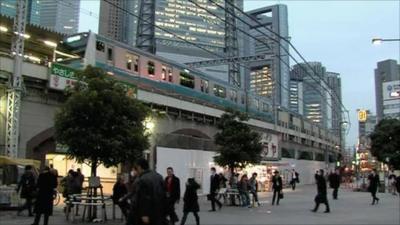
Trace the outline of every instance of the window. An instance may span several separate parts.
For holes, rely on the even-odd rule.
[[[269,106],[267,103],[263,103],[262,106],[262,111],[265,112],[269,112],[270,111]]]
[[[226,98],[226,88],[219,85],[215,84],[213,89],[214,93],[215,96],[223,98]]]
[[[113,59],[113,52],[112,48],[108,48],[107,51],[107,59],[108,61],[112,61]]]
[[[161,77],[161,79],[165,81],[167,77],[167,70],[166,66],[162,66]]]
[[[168,80],[169,82],[173,82],[173,76],[172,69],[169,69],[168,72]]]
[[[201,80],[200,86],[201,92],[209,93],[209,81],[207,80]]]
[[[241,104],[245,104],[245,96],[243,93],[241,96]]]
[[[126,69],[131,70],[132,70],[132,57],[129,55],[127,55],[126,58]]]
[[[105,51],[105,44],[103,42],[99,41],[97,41],[96,44],[96,50],[103,52]]]
[[[180,84],[183,86],[191,88],[194,88],[195,85],[194,80],[194,76],[193,76],[186,72],[180,72]]]
[[[235,90],[230,90],[229,95],[230,100],[234,102],[237,102],[237,91]]]
[[[256,109],[259,110],[259,100],[257,99],[253,99],[253,104]]]
[[[148,61],[147,65],[148,75],[154,75],[155,73],[155,66],[154,62],[150,61]]]
[[[126,54],[126,68],[127,70],[131,70],[132,72],[132,68],[134,72],[138,72],[138,57],[137,55],[129,54],[130,53]]]

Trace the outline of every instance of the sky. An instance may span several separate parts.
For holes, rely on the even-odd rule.
[[[376,46],[371,44],[371,39],[375,37],[388,38],[400,38],[400,0],[360,0],[356,1],[344,0],[310,0],[306,1],[294,0],[289,1],[265,0],[244,0],[245,11],[276,4],[285,4],[288,8],[289,35],[292,43],[299,51],[307,61],[319,61],[326,67],[328,71],[340,73],[342,80],[342,101],[349,112],[350,118],[346,142],[346,146],[352,146],[357,143],[358,130],[357,109],[367,109],[376,112],[375,103],[374,72],[377,62],[388,59],[396,59],[400,64],[400,42],[383,42],[382,45]],[[91,30],[97,33],[98,27],[99,9],[100,1],[96,0],[81,0],[80,31],[86,31]],[[291,61],[292,66],[295,61]],[[292,50],[291,54],[295,55]]]

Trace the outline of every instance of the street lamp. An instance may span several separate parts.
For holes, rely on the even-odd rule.
[[[400,39],[387,39],[377,38],[373,38],[372,40],[372,44],[377,45],[379,45],[383,42],[389,42],[396,41],[400,41]]]

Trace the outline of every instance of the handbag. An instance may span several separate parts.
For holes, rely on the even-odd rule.
[[[280,198],[278,199],[283,199],[284,197],[284,196],[283,192],[280,192],[278,196]]]
[[[211,201],[211,194],[207,194],[207,200],[210,201]]]

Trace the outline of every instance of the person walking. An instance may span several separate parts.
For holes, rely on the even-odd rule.
[[[250,186],[248,178],[246,174],[243,174],[241,178],[238,186],[239,190],[239,193],[241,197],[242,202],[242,206],[245,207],[251,207],[250,205],[250,201],[249,190]]]
[[[44,220],[43,225],[48,225],[49,216],[52,215],[53,209],[53,195],[54,191],[57,186],[57,178],[54,174],[50,172],[50,168],[46,166],[42,173],[39,175],[37,184],[38,194],[37,199],[35,203],[35,211],[34,209],[35,215],[34,223],[31,225],[39,225],[40,220],[42,213],[44,216]]]
[[[258,198],[258,183],[257,178],[258,174],[257,173],[253,173],[252,176],[249,181],[250,187],[250,192],[252,193],[254,201],[255,204],[256,202],[259,207],[260,205]]]
[[[396,195],[396,176],[393,169],[392,171],[391,169],[391,171],[388,177],[388,192],[394,194],[392,195]]]
[[[138,180],[136,184],[136,191],[135,198],[133,202],[134,206],[133,205],[134,217],[135,215],[134,225],[166,225],[166,194],[164,180],[162,176],[156,172],[149,169],[149,163],[144,159],[140,159],[136,161],[136,162],[134,167],[138,175]]]
[[[120,174],[117,178],[117,180],[113,187],[113,193],[112,197],[113,203],[114,205],[118,205],[121,210],[121,211],[125,218],[127,218],[128,214],[128,210],[129,206],[126,200],[122,200],[123,197],[127,195],[128,191],[126,186],[121,175]]]
[[[330,174],[328,180],[329,178],[330,187],[333,188],[333,192],[332,195],[334,200],[337,200],[338,198],[338,190],[340,186],[341,181],[341,177],[339,173],[339,170],[334,170],[336,171]]]
[[[24,174],[21,176],[20,180],[16,189],[17,193],[21,190],[20,197],[25,200],[25,202],[23,206],[19,209],[17,214],[20,215],[20,214],[23,210],[27,209],[30,217],[33,216],[32,211],[32,203],[33,199],[35,196],[36,183],[35,178],[33,171],[33,167],[29,165],[28,164],[25,168]]]
[[[54,168],[54,165],[52,164],[49,165],[50,169],[50,172],[57,177],[58,177],[58,170]]]
[[[312,211],[311,209],[312,212],[317,212],[318,209],[320,204],[325,204],[326,208],[327,209],[323,212],[326,213],[330,213],[330,209],[328,200],[327,195],[327,188],[326,181],[324,175],[324,170],[320,169],[318,173],[315,175],[317,186],[317,194],[314,200],[315,202],[315,207]]]
[[[280,199],[281,197],[283,184],[282,179],[279,173],[280,172],[276,170],[274,171],[274,175],[272,178],[272,184],[273,194],[272,205],[274,205],[276,199],[276,204],[279,205]]]
[[[212,209],[208,211],[212,212],[215,211],[216,211],[215,206],[215,204],[217,204],[220,210],[222,208],[222,204],[218,199],[217,201],[216,196],[219,190],[220,179],[218,175],[217,173],[216,175],[216,170],[213,166],[211,169],[210,184],[210,192],[208,196],[209,200],[211,201],[211,205]]]
[[[372,202],[371,205],[374,205],[376,201],[377,205],[378,204],[380,199],[376,197],[376,192],[377,194],[378,187],[380,187],[380,179],[378,174],[377,173],[376,169],[373,169],[372,173],[368,176],[369,183],[368,190],[371,194],[372,198]]]
[[[292,190],[295,190],[296,188],[296,184],[299,183],[299,173],[294,170],[296,169],[292,169],[291,175],[291,179],[290,183],[292,187]]]
[[[76,176],[78,186],[79,190],[78,190],[80,194],[82,192],[83,188],[84,179],[85,179],[84,175],[82,173],[80,168],[78,168],[76,172],[77,173]]]
[[[178,204],[180,199],[180,182],[179,178],[174,175],[174,171],[172,167],[168,167],[167,170],[167,177],[165,178],[166,192],[167,213],[171,225],[172,225],[179,221],[179,219],[175,211],[175,204]]]
[[[199,210],[199,205],[198,200],[197,191],[200,187],[200,185],[196,182],[194,178],[189,178],[186,184],[186,188],[183,201],[184,201],[183,212],[184,214],[181,221],[181,225],[184,225],[186,221],[188,215],[191,211],[194,214],[196,222],[196,225],[200,225],[200,219],[198,214]]]

